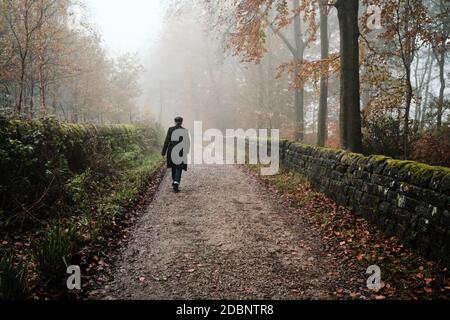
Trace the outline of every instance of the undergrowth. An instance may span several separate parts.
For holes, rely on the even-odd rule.
[[[2,120],[0,131],[2,142],[0,146],[0,167],[2,174],[0,181],[0,230],[2,249],[0,253],[0,298],[10,300],[30,298],[30,288],[46,287],[50,290],[59,290],[64,286],[67,266],[72,264],[73,259],[105,239],[127,210],[135,205],[141,192],[155,172],[159,170],[163,162],[160,155],[161,132],[157,126],[103,126],[60,124],[51,120],[36,122]]]

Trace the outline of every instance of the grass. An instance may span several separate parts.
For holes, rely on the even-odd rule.
[[[0,262],[0,300],[22,300],[26,299],[29,295],[29,288],[28,286],[26,270],[21,261],[18,261],[15,255],[12,251],[7,251],[4,255]]]
[[[42,280],[48,282],[57,282],[64,278],[69,259],[76,249],[77,235],[75,226],[72,224],[66,231],[60,224],[54,224],[46,229],[41,240],[35,244],[34,257],[37,263],[37,268]]]

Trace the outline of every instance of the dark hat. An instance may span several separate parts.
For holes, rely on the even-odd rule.
[[[176,117],[175,119],[175,123],[183,123],[183,118],[181,117]]]

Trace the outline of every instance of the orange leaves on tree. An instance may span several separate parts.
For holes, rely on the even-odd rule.
[[[291,87],[293,89],[297,89],[301,87],[307,81],[313,81],[317,83],[323,75],[329,76],[331,74],[337,74],[340,68],[340,62],[339,55],[336,53],[330,55],[328,59],[323,60],[311,61],[306,60],[300,61],[293,61],[286,63],[282,64],[278,69],[277,78],[281,78],[283,74],[287,74],[292,78]]]

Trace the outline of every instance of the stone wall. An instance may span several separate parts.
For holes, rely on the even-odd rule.
[[[284,140],[280,146],[281,163],[286,167],[303,174],[311,183],[315,189],[327,195],[341,205],[348,207],[358,214],[375,223],[388,235],[395,235],[406,245],[418,250],[422,255],[450,266],[450,168],[433,167],[410,161],[401,161],[382,156],[374,156],[368,157],[339,150],[312,147]]]

